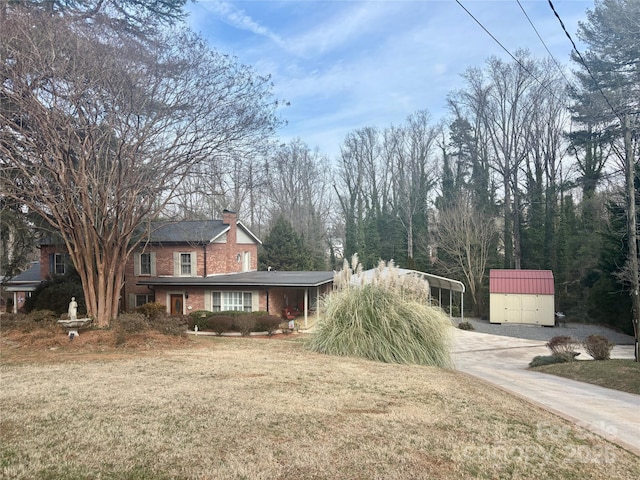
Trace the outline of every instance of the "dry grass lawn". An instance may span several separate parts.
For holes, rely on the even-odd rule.
[[[593,384],[634,394],[640,395],[640,363],[633,360],[619,359],[613,359],[605,361],[585,360],[563,363],[542,366],[533,368],[533,370],[579,381]]]
[[[23,348],[17,340],[3,339],[0,369],[0,464],[2,479],[418,479],[504,478],[613,479],[640,478],[639,458],[599,437],[466,375],[427,367],[391,365],[351,358],[330,357],[305,351],[298,335],[273,339],[197,337],[187,346],[112,350],[59,345],[55,350]]]

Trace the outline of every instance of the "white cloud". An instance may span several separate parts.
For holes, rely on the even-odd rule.
[[[382,128],[403,122],[408,115],[419,109],[428,109],[437,122],[445,113],[447,93],[464,85],[460,76],[468,67],[482,67],[489,56],[510,57],[453,1],[350,1],[322,2],[300,1],[236,2],[228,1],[203,3],[212,19],[195,18],[191,21],[209,33],[213,46],[227,48],[244,63],[252,64],[259,73],[272,75],[276,97],[290,101],[292,105],[281,112],[290,123],[281,132],[284,138],[300,137],[312,147],[318,145],[323,152],[335,157],[346,134],[355,129],[370,126]],[[493,0],[464,2],[468,9],[512,52],[521,47],[529,48],[537,56],[546,56],[546,51],[516,3]],[[522,0],[522,4],[560,62],[567,62],[570,45],[546,2]],[[567,1],[557,0],[555,5],[572,33],[587,7],[592,7],[592,0]]]

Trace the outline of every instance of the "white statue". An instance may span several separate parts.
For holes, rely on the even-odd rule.
[[[77,318],[77,302],[75,301],[75,297],[72,297],[71,301],[69,304],[68,312],[70,321],[71,320],[76,320]]]

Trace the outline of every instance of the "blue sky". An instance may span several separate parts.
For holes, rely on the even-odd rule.
[[[446,116],[446,95],[464,84],[459,75],[469,67],[481,66],[491,54],[509,60],[508,54],[453,0],[293,1],[264,0],[236,1],[200,0],[189,6],[191,26],[221,52],[236,56],[239,62],[250,65],[260,74],[271,74],[275,97],[291,103],[279,113],[289,124],[278,133],[285,142],[297,137],[333,159],[337,157],[346,134],[356,129],[371,126],[382,128],[403,123],[409,114],[422,109],[430,110],[435,122]],[[539,57],[549,55],[516,0],[459,0],[512,53],[519,48],[526,48]],[[562,64],[568,64],[571,45],[546,0],[519,0],[553,56]],[[575,42],[578,22],[586,20],[586,10],[593,8],[593,0],[551,0]]]

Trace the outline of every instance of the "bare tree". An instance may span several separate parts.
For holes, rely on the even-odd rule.
[[[266,175],[265,201],[272,222],[283,216],[290,221],[294,229],[298,233],[317,258],[323,258],[328,239],[329,221],[333,205],[333,193],[331,189],[331,170],[327,158],[319,153],[318,149],[312,150],[299,138],[281,146],[269,160]]]
[[[525,230],[528,234],[526,268],[553,268],[556,264],[557,256],[555,238],[558,221],[560,170],[567,148],[565,130],[569,122],[566,101],[565,86],[560,75],[556,72],[556,65],[549,60],[540,63],[541,69],[538,79],[540,83],[531,90],[534,99],[528,120],[528,125],[524,132],[526,154],[522,163],[523,177],[525,181],[526,199],[523,203],[526,208],[525,215],[527,222]]]
[[[439,216],[438,223],[438,248],[441,252],[439,263],[451,277],[458,278],[463,277],[468,285],[476,315],[482,311],[482,299],[480,291],[487,267],[488,262],[496,245],[497,235],[495,220],[485,212],[474,206],[470,195],[461,195],[454,204]],[[443,256],[448,261],[443,261]]]
[[[437,166],[433,151],[436,146],[436,140],[440,131],[440,126],[431,124],[431,117],[428,111],[420,110],[409,116],[404,126],[397,130],[399,137],[394,141],[395,146],[391,173],[393,189],[393,198],[394,209],[398,214],[406,232],[408,262],[412,262],[415,256],[414,251],[414,238],[417,234],[428,236],[427,217],[429,194],[436,184],[436,178]]]
[[[155,36],[141,41],[133,36],[119,35],[97,16],[90,23],[70,16],[44,15],[28,7],[4,10],[0,30],[0,180],[3,193],[24,204],[47,221],[60,235],[81,278],[88,311],[103,328],[117,315],[125,262],[141,235],[141,225],[157,217],[174,195],[180,182],[202,161],[246,149],[270,135],[277,121],[273,113],[269,82],[229,58],[211,51],[201,39],[189,32],[173,30],[163,37]]]
[[[379,131],[371,126],[348,133],[342,145],[338,168],[338,183],[335,187],[345,220],[345,237],[344,254],[346,259],[357,253],[365,265],[373,266],[380,258],[370,259],[371,252],[366,249],[366,240],[365,223],[370,213],[371,200],[370,195],[372,180],[375,186],[376,174],[379,170],[377,166],[380,159],[380,140]]]

